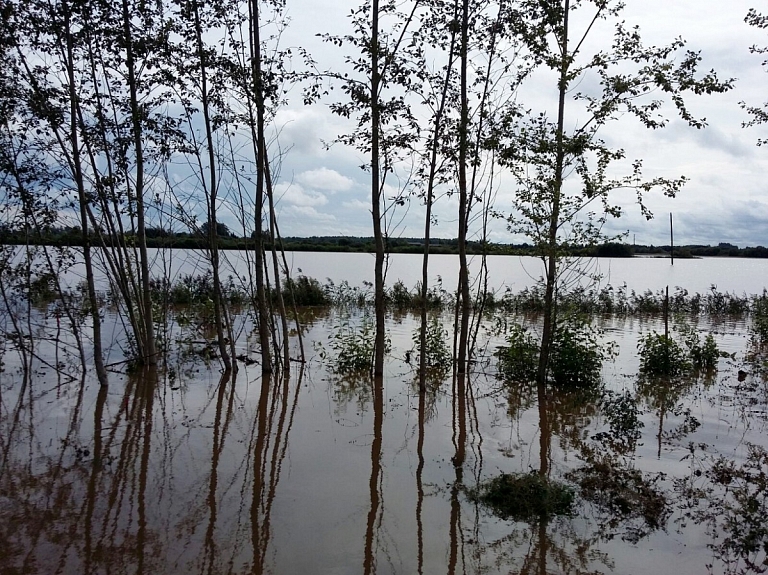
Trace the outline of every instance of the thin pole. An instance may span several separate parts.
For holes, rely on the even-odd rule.
[[[674,242],[673,231],[672,214],[670,211],[670,242],[671,252],[670,250],[671,265],[674,265]]]

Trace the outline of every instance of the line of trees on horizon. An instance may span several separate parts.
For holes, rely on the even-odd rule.
[[[288,236],[280,239],[280,247],[286,251],[346,252],[375,253],[375,244],[373,236],[310,236],[304,237]],[[607,242],[591,246],[571,246],[568,255],[583,257],[631,257],[639,255],[669,256],[672,250],[671,245],[631,244],[620,242]],[[679,258],[706,257],[768,258],[768,248],[760,245],[740,247],[727,242],[721,242],[716,245],[706,244],[687,244],[674,246],[674,257]],[[150,227],[146,229],[147,246],[151,248],[188,249],[206,249],[208,236],[207,225],[203,224],[197,232],[175,232],[159,228]],[[526,242],[516,244],[467,240],[467,254],[478,255],[515,255],[536,256],[536,246]],[[58,246],[82,246],[82,235],[79,226],[52,228],[33,238],[32,243],[37,245]],[[219,247],[224,250],[252,250],[254,245],[250,238],[240,237],[223,223],[217,223]],[[387,253],[423,253],[425,239],[417,237],[401,237],[385,239]],[[430,238],[430,249],[433,254],[458,254],[458,238]],[[29,236],[7,228],[0,226],[0,245],[23,245],[29,241]],[[263,245],[268,248],[272,247],[269,235],[264,233]],[[135,236],[127,233],[128,243],[137,241]]]

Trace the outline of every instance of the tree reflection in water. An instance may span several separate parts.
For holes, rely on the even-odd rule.
[[[506,387],[502,398],[494,374],[472,373],[429,383],[421,394],[409,367],[394,352],[386,379],[347,384],[342,394],[333,374],[311,363],[312,378],[295,369],[265,378],[245,365],[238,374],[220,374],[195,359],[176,367],[173,381],[165,371],[112,374],[109,387],[99,387],[92,378],[56,378],[21,369],[3,371],[0,427],[0,573],[167,574],[259,574],[292,572],[405,573],[561,573],[569,575],[626,572],[624,552],[639,556],[661,544],[685,546],[696,538],[712,549],[705,559],[691,555],[681,572],[692,573],[713,559],[712,572],[751,573],[764,568],[767,458],[760,444],[762,403],[753,388],[764,383],[755,376],[739,382],[723,366],[712,386],[701,379],[673,382],[638,380],[633,373],[606,388],[570,393],[551,386]],[[570,516],[542,512],[502,521],[472,499],[470,489],[501,472],[521,476],[533,474],[545,484],[563,483],[573,490],[576,503]],[[718,428],[720,444],[700,433],[713,425],[712,412],[728,421],[728,429]],[[307,338],[327,336],[327,326],[318,326]],[[410,326],[400,328],[410,346]]]

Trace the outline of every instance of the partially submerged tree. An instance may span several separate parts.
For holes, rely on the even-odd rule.
[[[347,61],[361,77],[355,78],[348,74],[326,73],[342,82],[341,88],[349,97],[348,101],[331,105],[331,110],[338,115],[347,118],[357,117],[356,127],[351,133],[339,136],[338,141],[356,147],[367,154],[371,160],[364,167],[371,174],[371,210],[375,250],[374,287],[374,304],[376,320],[376,331],[373,372],[377,376],[382,376],[386,343],[384,322],[385,306],[385,244],[387,211],[402,201],[398,199],[388,204],[384,192],[387,176],[393,173],[403,152],[408,153],[418,134],[418,127],[404,96],[414,90],[420,76],[410,55],[419,48],[416,44],[403,42],[421,0],[416,0],[407,14],[399,14],[395,2],[387,0],[382,4],[377,0],[368,0],[351,14],[354,33],[341,37],[326,35],[322,36],[325,41],[341,46],[346,43],[359,50],[359,55],[347,56]],[[380,20],[383,15],[392,20],[387,32],[383,34]]]
[[[556,295],[568,266],[564,259],[566,249],[570,244],[591,245],[604,240],[603,225],[609,217],[619,217],[623,211],[611,196],[618,189],[633,189],[642,214],[649,219],[653,215],[644,203],[644,194],[656,188],[673,198],[685,182],[685,177],[644,179],[641,172],[642,160],[635,160],[621,176],[624,150],[610,147],[598,134],[605,125],[623,116],[633,116],[649,129],[662,128],[668,120],[661,112],[662,104],[670,102],[684,121],[699,129],[707,124],[688,109],[683,96],[725,92],[733,81],[720,81],[714,71],[699,74],[700,53],[684,49],[685,43],[680,39],[661,47],[643,45],[638,27],[628,29],[621,17],[622,3],[611,0],[526,0],[516,5],[510,17],[529,52],[528,57],[557,75],[556,114],[542,113],[521,115],[518,109],[511,110],[488,143],[499,151],[501,161],[512,170],[518,184],[512,212],[507,218],[509,230],[531,238],[545,267],[545,306],[537,380],[542,384],[546,379],[551,344],[557,321]],[[588,48],[601,27],[610,26],[613,33],[611,46],[592,52]]]

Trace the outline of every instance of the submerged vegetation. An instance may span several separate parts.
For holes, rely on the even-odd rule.
[[[518,521],[538,520],[561,515],[570,515],[574,511],[575,496],[574,491],[566,485],[549,479],[535,472],[521,474],[502,474],[479,485],[469,492],[470,497],[486,506],[496,515],[503,519],[510,519]]]

